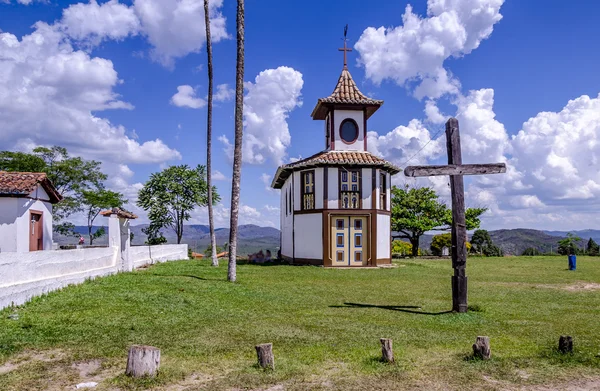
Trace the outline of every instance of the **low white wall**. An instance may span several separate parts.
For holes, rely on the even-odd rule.
[[[294,232],[295,242],[295,257],[298,258],[317,259],[319,260],[323,259],[322,219],[322,214],[303,214],[295,216],[295,228]]]
[[[23,253],[0,253],[0,309],[13,305],[21,305],[33,297],[74,284],[78,284],[88,279],[117,273],[122,266],[120,260],[120,249],[116,247],[90,248],[70,250],[42,251]],[[187,245],[138,246],[129,248],[134,266],[138,267],[146,264],[176,260],[187,259]]]
[[[144,265],[177,260],[188,259],[188,244],[180,244],[178,245],[167,245],[145,246],[132,246],[129,250],[129,256],[136,268]]]

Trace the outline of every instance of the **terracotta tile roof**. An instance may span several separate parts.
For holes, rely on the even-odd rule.
[[[36,189],[38,185],[41,185],[48,195],[51,203],[57,203],[62,200],[62,197],[54,187],[51,182],[47,177],[45,173],[17,172],[12,172],[0,171],[0,196],[9,197],[24,197],[28,196]]]
[[[121,208],[112,208],[112,209],[99,212],[103,216],[108,217],[112,215],[116,215],[121,218],[130,219],[137,219],[138,217],[137,215],[133,214],[133,213]]]
[[[334,104],[355,105],[366,106],[368,119],[384,102],[381,100],[372,99],[366,96],[359,90],[350,73],[346,67],[344,67],[333,92],[329,97],[319,99],[311,115],[315,120],[319,119],[320,120],[325,119],[328,110],[327,105],[330,104]]]
[[[391,163],[368,152],[360,151],[322,151],[310,157],[287,164],[279,167],[272,183],[272,188],[280,188],[293,171],[296,171],[301,169],[322,166],[356,166],[379,167],[389,172],[393,175],[401,171],[401,169]]]

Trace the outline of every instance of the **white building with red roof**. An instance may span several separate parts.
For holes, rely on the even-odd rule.
[[[384,101],[372,99],[362,94],[357,87],[345,64],[333,93],[328,97],[319,99],[311,115],[314,120],[324,120],[325,150],[305,159],[279,166],[273,180],[272,187],[281,190],[281,257],[295,264],[307,264],[329,266],[345,266],[372,267],[391,263],[391,213],[390,190],[391,176],[399,172],[399,168],[367,151],[367,121],[382,105]]]
[[[6,172],[0,170],[0,253],[9,252],[25,252],[52,249],[52,205],[58,203],[62,198],[44,173]]]

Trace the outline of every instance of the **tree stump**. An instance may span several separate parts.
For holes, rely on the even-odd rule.
[[[473,344],[473,356],[481,359],[486,360],[490,359],[491,355],[490,341],[488,336],[478,336],[476,340],[475,344]]]
[[[264,369],[274,369],[274,357],[272,349],[272,343],[267,343],[265,344],[260,344],[255,347],[257,353],[258,361],[259,366]]]
[[[385,362],[392,363],[394,362],[393,347],[393,343],[392,339],[386,338],[380,338],[380,340],[382,348],[382,360]]]
[[[562,354],[568,353],[572,353],[573,351],[573,340],[571,336],[560,336],[559,340],[559,344],[558,348],[559,352],[564,353]]]
[[[132,345],[129,349],[126,371],[126,375],[134,377],[142,377],[144,376],[155,377],[158,371],[160,364],[160,349],[151,346],[137,345]]]

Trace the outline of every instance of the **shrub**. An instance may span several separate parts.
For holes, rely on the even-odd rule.
[[[522,254],[524,256],[538,256],[543,254],[536,248],[530,247],[526,249],[525,249]]]
[[[488,257],[502,257],[504,256],[503,251],[501,248],[495,245],[491,245],[483,248],[483,253]]]

